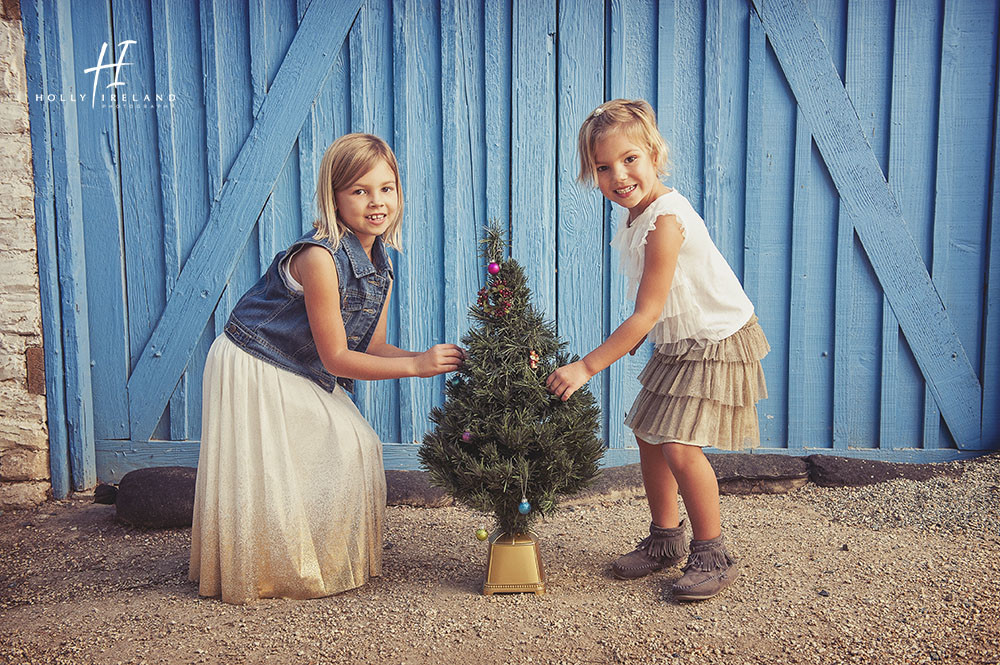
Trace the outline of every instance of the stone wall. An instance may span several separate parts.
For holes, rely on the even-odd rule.
[[[50,479],[45,407],[41,318],[36,245],[31,149],[24,56],[25,46],[18,2],[3,0],[0,10],[0,508],[25,507],[44,501],[50,490]]]

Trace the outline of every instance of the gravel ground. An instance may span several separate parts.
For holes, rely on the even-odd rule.
[[[473,537],[481,516],[460,508],[388,508],[384,576],[357,590],[313,601],[265,600],[244,608],[200,598],[186,576],[190,530],[145,531],[115,523],[113,507],[90,504],[87,496],[0,515],[0,662],[87,663],[313,662],[320,663],[727,663],[1000,663],[1000,455],[960,464],[961,477],[892,482],[860,488],[822,488],[811,485],[784,495],[725,496],[722,500],[724,528],[744,571],[736,586],[715,599],[697,604],[677,604],[668,591],[677,569],[629,583],[613,580],[607,570],[612,557],[630,548],[648,527],[648,512],[642,496],[602,497],[568,507],[538,526],[549,590],[546,595],[480,595],[486,548]]]

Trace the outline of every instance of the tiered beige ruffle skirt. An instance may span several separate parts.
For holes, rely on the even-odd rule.
[[[639,439],[654,444],[673,442],[735,450],[759,446],[760,440],[756,402],[767,397],[766,383],[760,361],[771,349],[755,315],[740,330],[719,342],[701,346],[690,340],[659,345],[639,377],[642,388],[625,421]]]
[[[249,355],[222,334],[212,345],[204,372],[202,439],[197,476],[189,575],[203,596],[219,596],[226,603],[246,603],[263,597],[316,598],[358,587],[380,572],[386,490],[380,439],[341,387],[330,394],[311,381]]]

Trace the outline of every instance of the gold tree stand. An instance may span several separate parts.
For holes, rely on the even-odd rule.
[[[495,593],[520,592],[532,592],[539,596],[545,593],[545,585],[544,576],[537,538],[532,532],[510,535],[498,532],[490,537],[486,576],[483,589],[483,595],[491,595]]]

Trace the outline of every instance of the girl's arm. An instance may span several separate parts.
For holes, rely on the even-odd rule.
[[[582,359],[559,368],[549,376],[546,383],[550,391],[565,401],[581,386],[593,376],[636,348],[653,327],[663,310],[671,285],[683,236],[679,223],[674,215],[662,215],[657,218],[655,227],[649,231],[645,248],[643,273],[637,292],[635,310],[605,341]]]
[[[391,344],[386,343],[386,335],[388,304],[389,304],[392,291],[392,282],[390,282],[384,305],[377,325],[367,349],[366,353],[376,356],[388,358],[414,357],[420,353],[403,350]]]
[[[461,350],[455,345],[442,344],[434,346],[422,353],[404,357],[383,357],[349,350],[340,308],[339,281],[335,265],[328,251],[318,246],[309,246],[298,252],[292,259],[291,269],[295,278],[303,286],[306,308],[311,330],[321,360],[327,371],[336,376],[364,380],[388,379],[415,376],[427,377],[458,369],[462,355]],[[380,317],[380,324],[384,341],[384,322]]]

